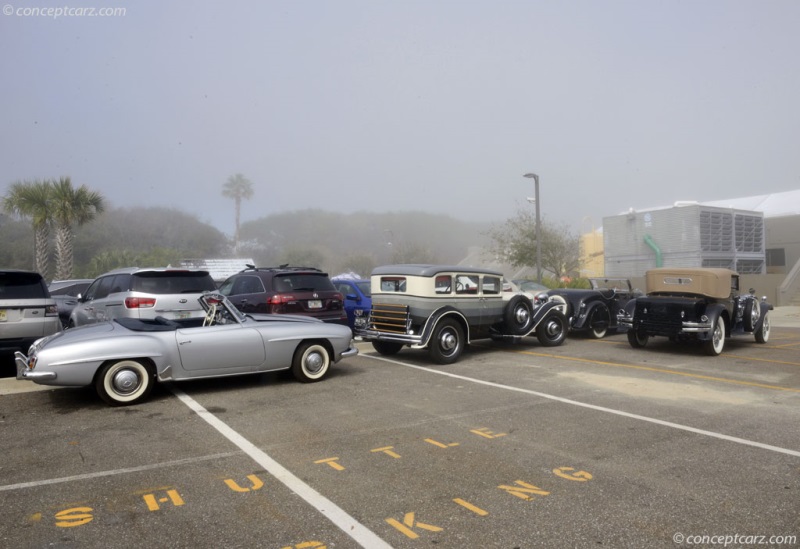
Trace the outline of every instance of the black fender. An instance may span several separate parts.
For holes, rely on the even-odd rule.
[[[610,307],[601,301],[594,301],[586,305],[584,317],[579,322],[578,319],[577,310],[572,315],[573,322],[570,329],[579,330],[584,330],[590,327],[586,324],[591,317],[593,312],[600,307],[604,307],[609,313],[609,329],[616,326],[616,318],[611,319],[611,312]]]
[[[732,328],[730,317],[726,308],[722,303],[712,303],[706,309],[705,314],[712,323],[715,322],[720,318],[725,318],[725,336],[730,337]],[[704,341],[710,339],[713,333],[709,332],[698,334],[698,339]]]
[[[533,314],[533,321],[531,329],[527,334],[533,333],[542,321],[555,312],[565,313],[563,311],[565,304],[558,301],[548,301],[535,308]]]
[[[765,317],[767,312],[774,309],[773,305],[768,303],[762,300],[759,305],[760,305],[760,315],[755,327],[753,331],[754,333],[758,332],[761,328]]]
[[[440,320],[446,317],[455,317],[462,327],[464,331],[465,341],[469,345],[470,339],[469,323],[463,313],[454,307],[450,306],[446,306],[434,311],[428,318],[422,330],[420,344],[422,346],[427,346],[433,333],[434,329]]]
[[[633,299],[629,300],[625,305],[623,309],[625,313],[626,313],[630,316],[633,317],[635,311],[637,299]]]

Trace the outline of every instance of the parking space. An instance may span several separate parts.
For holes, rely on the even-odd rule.
[[[0,467],[0,530],[4,546],[119,547],[142,545],[185,547],[455,547],[528,547],[539,546],[674,547],[700,540],[689,536],[762,536],[774,546],[797,544],[800,479],[800,328],[775,328],[768,345],[757,345],[749,338],[729,340],[723,356],[710,358],[694,347],[653,340],[646,349],[635,350],[619,335],[600,340],[570,337],[562,347],[542,348],[534,339],[519,344],[476,342],[456,365],[433,366],[424,352],[405,350],[387,360],[363,346],[361,355],[342,363],[321,383],[301,384],[282,374],[158,386],[151,400],[130,408],[108,408],[89,389],[60,389],[0,395],[4,461]]]

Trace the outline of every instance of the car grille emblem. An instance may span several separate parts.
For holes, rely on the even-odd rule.
[[[319,298],[319,293],[318,295],[315,291],[315,293],[313,293],[312,297],[316,299]]]
[[[188,300],[186,299],[181,299],[180,298],[179,303],[183,304],[187,303]]]

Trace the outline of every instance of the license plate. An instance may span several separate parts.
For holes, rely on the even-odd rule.
[[[6,310],[0,309],[0,322],[4,322],[7,321],[7,314]]]
[[[317,309],[322,308],[322,301],[320,300],[309,300],[308,303],[308,308],[311,309]]]
[[[186,319],[190,317],[190,313],[188,312],[176,312],[174,318],[177,319]]]

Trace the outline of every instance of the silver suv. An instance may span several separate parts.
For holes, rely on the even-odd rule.
[[[35,340],[60,331],[61,326],[55,301],[51,298],[43,277],[37,272],[18,270],[0,270],[0,351],[21,350],[25,352]]]
[[[95,280],[79,298],[77,303],[70,315],[68,326],[73,327],[109,320],[122,317],[144,319],[152,319],[159,316],[172,320],[178,320],[201,317],[205,314],[198,300],[203,291],[216,291],[216,286],[208,271],[164,268],[133,268],[117,269],[102,275]]]

